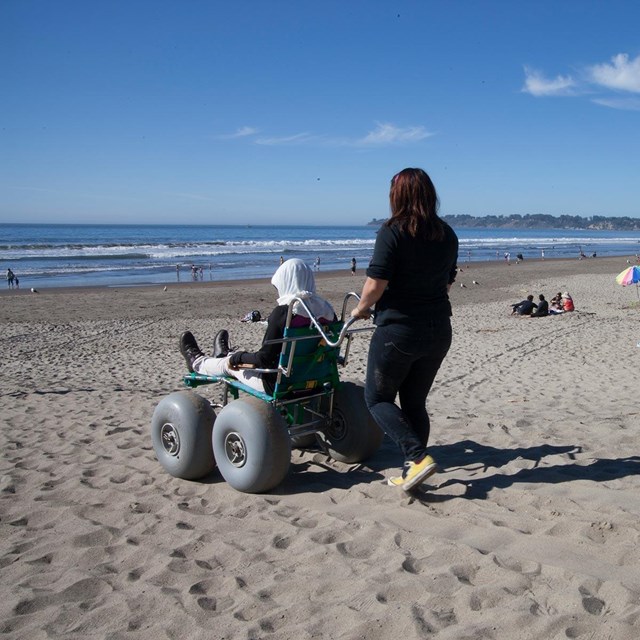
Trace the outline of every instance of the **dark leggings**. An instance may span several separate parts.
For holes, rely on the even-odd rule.
[[[441,364],[451,346],[452,332],[449,317],[427,321],[418,328],[395,324],[377,327],[372,337],[369,351],[365,393],[366,403],[377,424],[400,448],[406,461],[420,459],[425,455],[430,429],[430,422],[426,407],[426,399]],[[395,398],[399,395],[401,409],[395,403]]]

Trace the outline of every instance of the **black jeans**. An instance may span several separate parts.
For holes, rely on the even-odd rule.
[[[418,329],[396,324],[377,327],[372,337],[369,351],[365,392],[366,403],[377,424],[400,448],[406,461],[421,459],[425,454],[430,428],[430,423],[426,407],[426,399],[441,364],[450,348],[452,337],[450,318],[439,318],[422,324]],[[394,403],[398,394],[401,409]]]

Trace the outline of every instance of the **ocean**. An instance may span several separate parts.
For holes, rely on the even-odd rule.
[[[312,266],[320,258],[319,270],[350,270],[351,259],[355,257],[359,270],[366,268],[372,253],[377,228],[373,226],[298,226],[132,225],[0,224],[0,267],[6,271],[9,267],[19,277],[21,287],[139,286],[199,280],[214,281],[270,277],[278,266],[281,258],[301,258]],[[504,259],[504,254],[508,252],[514,261],[519,253],[526,259],[541,258],[543,250],[546,258],[578,258],[581,251],[587,256],[636,255],[640,250],[640,233],[634,232],[572,230],[533,230],[456,228],[460,242],[459,263]]]

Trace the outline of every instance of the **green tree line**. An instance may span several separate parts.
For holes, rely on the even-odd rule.
[[[576,215],[564,215],[556,216],[545,214],[528,214],[524,215],[514,214],[506,216],[499,215],[474,216],[463,214],[458,215],[442,215],[443,219],[453,227],[496,228],[541,229],[549,228],[556,229],[580,229],[605,230],[640,231],[640,218],[597,216],[584,217]],[[386,219],[374,219],[368,224],[380,226]]]

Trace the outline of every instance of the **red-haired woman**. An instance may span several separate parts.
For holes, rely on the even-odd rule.
[[[379,230],[360,301],[351,316],[362,318],[369,317],[371,307],[375,305],[375,329],[369,349],[365,395],[370,412],[383,431],[400,447],[405,460],[402,476],[388,478],[389,484],[408,490],[424,481],[437,470],[436,463],[427,451],[430,423],[426,407],[426,399],[441,364],[451,345],[451,308],[448,292],[455,279],[459,240],[451,227],[438,216],[438,200],[435,188],[428,174],[421,169],[406,168],[392,178],[390,193],[391,216]],[[399,394],[400,408],[394,402]]]

